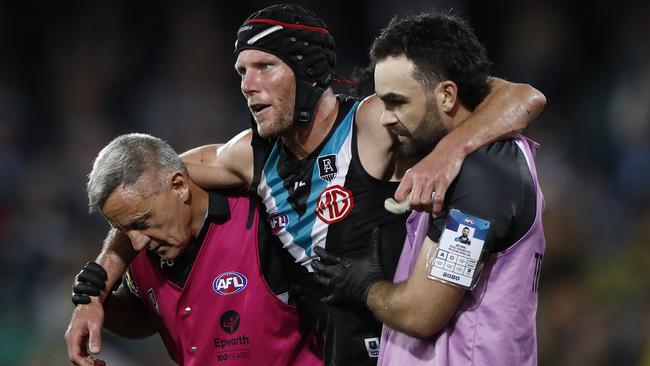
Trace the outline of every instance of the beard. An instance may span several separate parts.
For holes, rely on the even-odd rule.
[[[281,96],[274,102],[273,102],[271,107],[273,110],[269,111],[263,116],[261,120],[258,120],[254,113],[251,112],[256,123],[258,133],[261,137],[266,139],[271,138],[283,137],[294,125],[294,111],[295,95],[289,91],[284,91],[282,90],[278,92]]]
[[[283,108],[278,110],[275,116],[267,116],[268,121],[264,122],[265,121],[260,122],[255,118],[259,135],[264,139],[280,137],[286,133],[290,129],[293,124],[293,110],[284,104]]]
[[[399,146],[401,153],[408,157],[413,157],[424,156],[428,154],[448,132],[443,126],[442,121],[437,105],[433,102],[427,102],[424,116],[414,131],[405,135],[406,137],[405,141],[401,141]]]

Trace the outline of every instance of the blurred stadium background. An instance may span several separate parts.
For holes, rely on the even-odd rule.
[[[238,89],[238,78],[232,68],[234,35],[240,23],[253,11],[271,3],[258,1],[111,1],[54,1],[0,1],[0,289],[0,365],[64,365],[68,363],[63,335],[73,308],[69,300],[72,279],[82,264],[95,256],[108,227],[101,217],[86,215],[85,177],[98,150],[119,133],[148,132],[166,140],[180,152],[202,144],[222,142],[248,126],[248,114]],[[542,143],[538,165],[547,203],[545,223],[548,246],[542,270],[538,324],[540,365],[650,365],[650,135],[650,3],[646,1],[469,1],[365,0],[353,2],[333,1],[301,2],[324,18],[337,40],[340,74],[349,75],[354,65],[368,63],[367,51],[374,36],[394,14],[450,8],[469,19],[494,62],[493,74],[515,81],[528,82],[544,92],[548,100],[546,111],[525,133]],[[102,356],[112,365],[171,364],[158,337],[142,341],[123,341],[106,334]]]

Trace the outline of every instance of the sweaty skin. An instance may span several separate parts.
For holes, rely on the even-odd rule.
[[[373,177],[384,180],[402,180],[396,194],[397,201],[403,201],[410,194],[411,206],[415,209],[431,210],[431,192],[436,192],[433,211],[440,212],[446,190],[458,173],[465,157],[479,147],[501,138],[513,137],[543,110],[545,99],[541,93],[529,85],[512,83],[498,79],[492,79],[492,89],[488,96],[467,119],[442,139],[435,149],[418,164],[400,155],[396,148],[397,140],[379,123],[385,107],[377,96],[371,96],[362,102],[356,116],[358,152],[364,169]],[[256,50],[244,50],[238,56],[236,68],[241,77],[241,90],[258,125],[259,132],[280,136],[296,156],[303,157],[316,149],[327,135],[336,118],[338,104],[334,94],[330,88],[321,96],[313,122],[304,129],[282,120],[283,115],[293,116],[293,105],[289,105],[291,113],[286,113],[286,103],[293,103],[290,85],[295,82],[288,66],[275,56]],[[252,131],[246,130],[222,146],[208,145],[194,149],[182,155],[193,181],[205,188],[225,188],[250,185],[253,173],[253,152],[251,144]],[[83,356],[87,339],[98,353],[101,346],[100,334],[103,318],[100,302],[94,301],[89,304],[76,306],[66,337],[70,359],[78,365],[93,365]],[[118,233],[110,233],[96,261],[107,270],[108,276],[106,288],[111,288],[119,279],[136,253],[125,236]],[[100,296],[102,302],[107,296],[105,290]]]

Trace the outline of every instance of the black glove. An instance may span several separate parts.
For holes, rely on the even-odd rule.
[[[82,269],[76,277],[73,287],[73,293],[71,299],[74,305],[87,304],[91,301],[90,296],[99,296],[102,289],[106,289],[107,274],[103,267],[94,262],[88,262]]]
[[[381,246],[381,230],[378,226],[372,230],[368,251],[368,255],[361,259],[354,259],[332,255],[322,248],[316,246],[313,251],[320,257],[320,261],[316,260],[311,263],[315,271],[315,279],[330,291],[330,295],[320,298],[322,302],[330,304],[348,303],[365,307],[369,290],[372,284],[383,279],[380,250]]]

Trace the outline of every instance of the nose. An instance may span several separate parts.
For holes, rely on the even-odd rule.
[[[127,235],[131,241],[132,245],[132,246],[136,251],[140,251],[147,248],[151,240],[150,237],[138,231],[128,231]]]
[[[380,122],[384,127],[388,127],[394,125],[396,125],[399,121],[395,115],[395,114],[389,111],[384,109],[380,117]]]
[[[254,71],[250,71],[241,76],[241,85],[240,85],[242,93],[245,97],[255,92],[259,91],[259,78]]]

